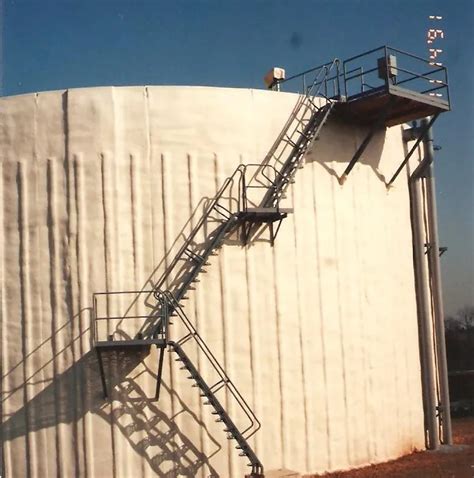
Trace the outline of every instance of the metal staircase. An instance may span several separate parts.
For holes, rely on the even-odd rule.
[[[206,271],[210,258],[230,235],[240,229],[244,244],[251,238],[252,230],[264,224],[270,227],[272,244],[276,236],[282,221],[293,210],[280,208],[280,204],[290,184],[294,183],[297,171],[302,165],[306,151],[318,137],[339,96],[339,87],[328,97],[328,80],[340,66],[337,59],[314,70],[314,78],[301,96],[280,134],[262,163],[239,165],[218,191],[148,296],[156,300],[151,306],[151,312],[138,332],[132,337],[116,340],[110,335],[104,340],[98,340],[95,331],[95,346],[98,356],[105,397],[107,390],[101,353],[105,351],[125,348],[140,350],[154,345],[160,349],[157,377],[156,399],[159,397],[164,353],[166,347],[177,355],[176,359],[189,374],[188,378],[192,380],[207,404],[211,406],[217,422],[223,422],[228,439],[235,440],[240,455],[248,458],[252,478],[263,478],[263,466],[248,441],[261,426],[254,413],[216,359],[185,314],[181,303],[199,280],[198,276]],[[190,340],[194,340],[219,377],[219,381],[210,385],[206,382],[183,348]],[[235,421],[228,414],[217,394],[223,391],[228,391],[250,423],[244,430],[240,430]],[[169,339],[168,329],[172,317],[178,317],[189,332],[177,341]],[[212,224],[217,226],[208,234],[203,234]],[[98,296],[110,293],[99,293],[94,296],[95,309]],[[96,314],[96,321],[106,319]],[[237,195],[231,195],[237,185]],[[198,241],[198,237],[204,237],[203,243]],[[275,232],[272,225],[279,223]]]
[[[129,291],[122,294],[146,294],[145,304],[148,309],[148,314],[132,317],[102,317],[97,311],[97,298],[122,292],[94,293],[94,343],[98,357],[105,397],[107,392],[102,355],[106,350],[142,351],[154,345],[160,349],[157,377],[156,400],[159,396],[164,353],[167,348],[177,355],[176,359],[187,372],[216,417],[216,421],[223,423],[229,439],[235,440],[239,454],[248,458],[252,478],[263,477],[263,467],[248,441],[261,426],[258,420],[185,314],[181,304],[210,264],[210,259],[230,235],[240,231],[243,243],[249,242],[254,231],[264,224],[269,227],[272,244],[283,221],[292,210],[280,207],[289,185],[295,182],[296,173],[303,165],[305,154],[319,135],[330,114],[334,111],[341,119],[370,126],[367,136],[357,150],[340,180],[342,184],[363,153],[377,129],[433,114],[432,123],[440,113],[450,108],[447,74],[444,67],[436,68],[430,73],[416,74],[408,67],[397,66],[396,58],[418,59],[414,56],[388,47],[382,47],[342,62],[343,72],[337,59],[277,83],[284,83],[296,79],[303,79],[303,86],[297,104],[270,150],[261,163],[239,165],[210,202],[176,254],[151,291]],[[107,324],[107,339],[98,338],[97,323],[102,320],[123,320],[128,318],[143,319],[144,323],[132,338],[121,330],[111,335]],[[208,360],[219,377],[218,381],[209,385],[183,348],[191,340],[197,343],[198,349]],[[229,392],[250,423],[242,432],[237,425],[237,421],[229,416],[217,394],[222,391]],[[188,331],[180,340],[170,340],[168,330],[172,316],[178,317]],[[422,134],[388,184],[392,184],[421,140]],[[408,90],[402,86],[408,83],[418,85],[420,81],[428,83],[428,89]],[[445,91],[448,99],[442,100],[433,97],[434,92]],[[354,60],[360,61],[369,56],[369,69],[362,64],[353,65]],[[340,95],[340,82],[344,88],[344,96]],[[423,68],[431,66],[423,59]],[[370,55],[374,55],[376,67]]]
[[[213,407],[211,413],[216,416],[216,422],[221,422],[229,440],[235,440],[236,444],[235,448],[239,450],[239,455],[248,458],[251,469],[250,477],[258,477],[263,476],[263,466],[250,445],[248,440],[260,429],[261,425],[254,413],[237,389],[184,312],[183,308],[169,291],[163,294],[167,299],[171,309],[175,311],[174,315],[180,318],[188,333],[177,341],[169,341],[168,346],[177,356],[176,361],[181,362],[181,369],[186,370],[189,374],[187,378],[193,381],[193,386],[198,387],[200,391],[200,396],[205,400],[204,404]],[[211,385],[206,382],[183,348],[189,341],[194,341],[217,374],[218,380]],[[231,395],[250,423],[241,431],[228,414],[216,394],[220,392],[224,399],[226,390]]]
[[[292,149],[287,159],[277,173],[272,187],[268,188],[261,202],[261,207],[267,208],[278,207],[280,202],[284,197],[286,191],[290,184],[294,183],[295,176],[302,163],[305,153],[317,138],[335,104],[335,101],[328,101],[322,108],[315,105],[311,96],[306,96],[300,108],[304,116],[308,110],[312,115],[307,119],[298,120],[298,115],[294,119],[297,125],[291,137],[285,136],[283,141],[290,145]]]
[[[321,66],[315,73],[314,80],[301,97],[280,134],[262,163],[241,164],[224,183],[203,214],[155,286],[157,292],[166,288],[171,291],[178,302],[184,299],[198,276],[209,264],[208,260],[222,244],[226,237],[240,227],[265,223],[270,224],[285,218],[291,209],[280,209],[280,203],[285,197],[285,193],[289,185],[294,183],[297,170],[302,165],[304,154],[316,139],[334,106],[336,97],[340,92],[336,89],[330,100],[321,91],[324,87],[327,92],[327,79],[340,64],[337,59],[332,62]],[[211,221],[219,224],[207,238],[204,244],[197,243],[196,239],[204,227],[208,226]],[[226,205],[222,204],[234,185],[237,185],[238,195]],[[325,98],[325,104],[319,107],[315,102],[315,97]],[[262,191],[263,195],[255,197],[249,192],[256,189]]]

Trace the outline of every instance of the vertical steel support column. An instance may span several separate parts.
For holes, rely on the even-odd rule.
[[[108,394],[106,381],[105,374],[102,357],[102,352],[97,348],[96,347],[96,352],[98,361],[101,380],[102,385],[103,389],[103,395],[104,399],[108,399]]]
[[[430,316],[431,302],[427,269],[424,257],[425,243],[423,232],[424,226],[423,222],[420,180],[410,180],[409,187],[412,209],[412,220],[416,287],[417,291],[417,304],[419,308],[420,341],[423,390],[425,415],[425,425],[428,431],[427,448],[432,449],[439,449],[439,439],[436,414],[436,385],[434,347],[432,340],[432,333]]]
[[[159,352],[158,365],[156,381],[157,380],[156,386],[155,397],[155,401],[158,401],[160,397],[161,384],[162,380],[163,363],[164,359],[165,348],[161,347]]]
[[[436,338],[436,348],[438,363],[438,370],[441,404],[440,412],[442,428],[442,434],[443,444],[452,445],[452,431],[450,411],[449,385],[448,376],[445,337],[444,316],[444,307],[442,293],[442,283],[439,256],[439,239],[437,223],[437,209],[435,192],[433,135],[430,127],[426,136],[423,141],[425,157],[429,165],[428,173],[426,176],[426,194],[428,226],[429,241],[430,245],[428,253],[430,263],[431,281],[434,311],[434,323]]]

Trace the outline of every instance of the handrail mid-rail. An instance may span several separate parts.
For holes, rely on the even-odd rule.
[[[251,424],[240,433],[246,440],[255,434],[261,428],[261,424],[253,411],[226,373],[223,368],[191,322],[186,315],[181,305],[170,291],[159,291],[166,297],[170,304],[170,309],[176,311],[180,319],[187,329],[189,333],[176,343],[181,345],[188,339],[193,338],[212,366],[219,376],[220,381],[213,385],[213,393],[217,392],[215,387],[219,385],[218,390],[221,386],[227,388],[235,399],[249,420]],[[247,432],[252,432],[245,436]]]

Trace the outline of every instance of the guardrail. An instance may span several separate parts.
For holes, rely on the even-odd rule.
[[[93,320],[92,335],[94,343],[113,340],[128,340],[148,338],[167,340],[168,326],[167,322],[168,316],[166,308],[168,303],[164,298],[160,299],[154,295],[155,290],[131,290],[133,291],[99,292],[93,294]],[[160,323],[155,337],[141,337],[146,324],[151,322]]]
[[[315,92],[329,99],[339,98],[341,93],[339,79],[341,75],[340,68],[340,60],[336,58],[330,62],[309,69],[303,72],[294,75],[285,79],[275,81],[270,88],[276,88],[282,92],[282,85],[285,85],[285,91],[294,92],[305,95],[310,95]]]
[[[249,425],[242,431],[240,432],[246,440],[252,436],[261,428],[261,424],[253,411],[226,373],[222,366],[200,335],[185,313],[183,308],[170,291],[160,291],[169,302],[170,308],[174,310],[189,333],[176,342],[180,347],[191,338],[196,342],[199,348],[219,377],[219,381],[210,387],[215,394],[219,389],[224,388],[228,390],[234,398],[239,406],[243,411],[249,421]]]
[[[360,96],[382,91],[388,91],[391,86],[401,87],[445,102],[450,105],[447,68],[441,64],[389,46],[382,46],[357,55],[342,61],[336,59],[330,62],[294,75],[282,80],[276,80],[270,87],[306,95],[311,93],[311,89],[316,86],[319,95],[331,99],[339,99],[343,96],[347,99],[353,99]],[[336,70],[331,74],[327,74],[332,68]],[[313,81],[308,80],[311,74],[312,79],[316,75]]]
[[[389,46],[383,46],[352,57],[343,61],[342,72],[345,97],[349,99],[382,90],[389,90],[390,86],[402,87],[417,93],[437,98],[450,104],[447,68],[438,63]]]

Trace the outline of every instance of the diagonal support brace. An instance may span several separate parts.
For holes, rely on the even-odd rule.
[[[364,152],[378,129],[379,129],[385,124],[385,120],[390,112],[393,105],[393,98],[391,98],[388,104],[381,114],[377,119],[372,125],[368,133],[355,153],[352,158],[341,177],[339,178],[339,182],[342,186],[344,184],[349,174]]]
[[[274,223],[270,223],[270,241],[272,248],[274,245],[274,243],[280,229],[282,222],[284,218],[283,218],[278,221],[278,223],[276,229],[274,227]]]
[[[159,401],[161,387],[162,377],[163,365],[165,349],[166,348],[162,347],[160,349],[158,362],[157,379],[155,397],[155,401]]]
[[[431,119],[426,125],[421,132],[415,143],[411,149],[408,153],[403,161],[390,180],[386,186],[391,186],[400,173],[407,163],[427,133],[438,117],[440,113],[438,111]]]

